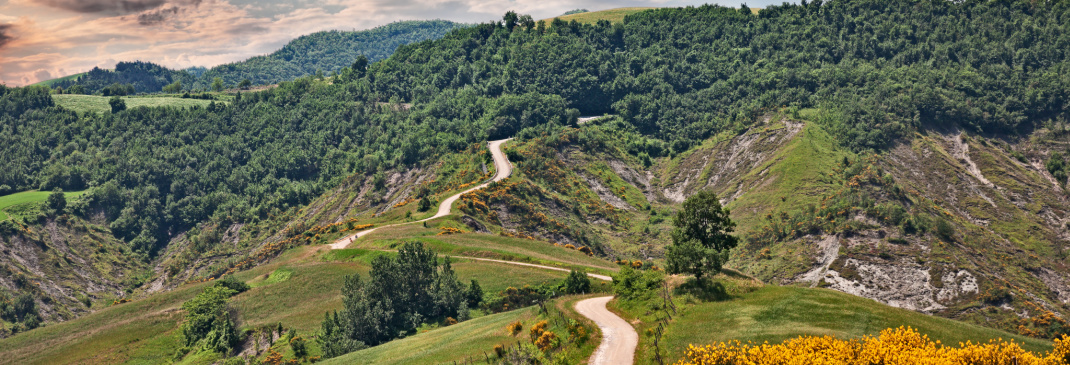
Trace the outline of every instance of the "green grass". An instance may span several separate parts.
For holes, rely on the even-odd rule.
[[[941,343],[956,345],[961,342],[971,341],[975,343],[999,338],[1015,341],[1028,351],[1045,352],[1052,350],[1052,342],[1020,336],[998,330],[888,306],[872,300],[826,289],[816,289],[782,286],[765,286],[748,293],[738,295],[733,299],[717,302],[705,302],[679,295],[675,298],[679,311],[667,329],[661,345],[663,355],[673,362],[680,359],[689,344],[701,345],[734,340],[758,343],[766,342],[777,343],[802,335],[824,336],[829,335],[841,338],[858,338],[865,335],[878,335],[882,329],[909,326]],[[610,304],[629,321],[639,318],[642,322],[636,328],[642,333],[656,325],[645,304],[614,302]],[[641,335],[637,358],[640,365],[652,363],[653,353],[652,338]]]
[[[100,308],[93,313],[70,321],[53,324],[0,341],[0,357],[18,363],[41,364],[68,363],[165,363],[178,348],[180,333],[176,330],[185,316],[180,304],[196,295],[206,284],[182,285],[174,290],[156,294],[128,303]],[[366,275],[370,268],[370,258],[383,253],[365,250],[344,250],[332,252],[324,247],[300,247],[288,251],[271,263],[235,274],[238,279],[248,282],[253,288],[232,298],[231,306],[237,310],[241,327],[250,328],[280,323],[287,328],[293,328],[307,338],[319,330],[324,313],[342,308],[340,289],[346,275],[358,274]],[[452,265],[459,278],[466,283],[471,279],[478,280],[486,293],[496,293],[510,286],[536,285],[561,281],[568,273],[498,263],[459,259]],[[203,362],[192,358],[186,362],[199,363]]]
[[[456,217],[447,217],[428,222],[428,229],[420,223],[380,229],[354,242],[350,247],[365,249],[390,249],[390,245],[406,239],[415,239],[423,242],[441,254],[520,261],[566,268],[586,268],[590,272],[611,274],[619,269],[615,264],[604,259],[588,256],[578,251],[556,246],[546,242],[506,237],[492,234],[471,233],[437,236],[439,226],[465,227],[462,223],[455,221]]]
[[[647,10],[657,9],[652,7],[624,7],[599,11],[594,11],[574,14],[556,17],[566,22],[575,21],[582,23],[587,23],[591,24],[596,23],[600,20],[607,20],[613,23],[620,23],[628,15]],[[544,19],[549,23],[554,18]]]
[[[52,96],[55,103],[62,107],[80,112],[93,112],[106,113],[111,111],[109,103],[110,97],[90,95],[62,94]],[[142,106],[149,107],[173,107],[186,108],[196,106],[206,107],[213,100],[189,99],[185,99],[180,97],[168,96],[128,96],[121,98],[126,102],[127,108],[133,108]]]
[[[27,191],[1,196],[0,197],[0,220],[7,220],[10,216],[4,211],[11,207],[18,206],[31,203],[44,202],[51,193],[46,191]],[[64,194],[68,201],[79,197],[85,193],[85,191],[79,191],[77,192],[65,192]]]
[[[75,74],[53,79],[42,81],[29,86],[41,86],[52,87],[57,83],[65,81],[72,80],[76,79],[87,74],[86,72]]]
[[[593,322],[588,321],[574,311],[575,302],[592,296],[568,296],[546,302],[547,313],[539,313],[538,307],[532,307],[480,317],[451,326],[426,329],[415,335],[374,347],[326,360],[324,364],[437,364],[466,363],[483,363],[488,356],[493,361],[498,360],[493,350],[495,345],[514,346],[519,342],[526,344],[530,343],[529,330],[538,321],[546,320],[549,325],[546,329],[560,336],[563,344],[554,354],[557,363],[577,364],[587,359],[600,342],[600,336]],[[589,336],[588,340],[569,342],[566,318],[585,324]],[[518,321],[523,324],[523,330],[515,337],[507,332],[506,325]]]
[[[484,350],[493,357],[493,347],[498,344],[515,343],[516,339],[506,332],[506,325],[519,320],[529,324],[535,317],[535,307],[529,307],[524,309],[480,317],[451,326],[435,329],[406,338],[327,360],[323,364],[438,364],[478,357],[482,362]]]

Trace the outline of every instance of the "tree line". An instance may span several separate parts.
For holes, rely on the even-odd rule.
[[[242,61],[215,66],[210,69],[194,68],[183,70],[174,70],[149,62],[119,62],[113,71],[96,68],[74,80],[58,82],[53,85],[57,93],[98,94],[106,96],[161,92],[172,93],[239,88],[245,89],[253,85],[273,84],[310,75],[334,73],[349,65],[361,55],[374,62],[387,58],[401,45],[439,38],[451,31],[468,25],[444,20],[402,21],[363,31],[324,31],[298,37],[271,54],[253,57]]]

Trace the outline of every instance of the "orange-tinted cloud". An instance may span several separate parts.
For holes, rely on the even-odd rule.
[[[604,9],[627,6],[679,6],[708,2],[700,0],[321,0],[0,0],[0,83],[23,85],[85,71],[94,67],[111,68],[119,61],[147,61],[178,69],[196,66],[210,67],[273,52],[295,37],[323,30],[353,30],[366,29],[400,20],[441,19],[472,23],[500,19],[504,11],[513,10],[540,18],[550,17],[575,8]]]

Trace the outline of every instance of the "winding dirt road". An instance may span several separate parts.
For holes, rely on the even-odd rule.
[[[590,319],[596,323],[602,332],[602,342],[590,358],[588,364],[593,365],[628,365],[633,364],[634,353],[638,343],[638,334],[630,324],[615,314],[606,309],[606,305],[613,297],[607,296],[588,299],[577,302],[575,307],[578,313]]]
[[[445,216],[451,214],[451,206],[460,196],[469,192],[484,188],[492,182],[502,181],[512,174],[512,167],[507,158],[501,150],[501,145],[513,138],[500,140],[492,141],[488,142],[488,147],[492,154],[496,171],[496,175],[489,181],[461,192],[447,198],[441,202],[437,212],[434,216],[417,221],[394,224],[377,227],[355,233],[351,235],[341,238],[330,245],[331,249],[342,249],[346,247],[356,239],[376,231],[377,229],[408,224],[418,223]]]
[[[628,322],[606,309],[606,304],[613,296],[606,296],[579,301],[576,305],[577,312],[595,322],[602,332],[602,342],[589,360],[590,365],[603,365],[632,364],[635,350],[638,342],[638,334]],[[355,240],[381,228],[417,223],[445,216],[451,214],[451,206],[463,194],[486,187],[492,182],[500,181],[511,175],[512,167],[500,147],[510,139],[490,141],[488,146],[493,158],[497,172],[492,180],[449,197],[443,200],[434,216],[417,221],[386,225],[358,232],[340,239],[330,245],[331,249],[343,249]],[[569,272],[569,269],[510,261],[470,257],[457,257],[473,260],[493,262],[558,271]],[[612,282],[611,276],[588,273],[589,277]]]

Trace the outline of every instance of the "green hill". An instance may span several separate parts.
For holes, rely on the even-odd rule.
[[[87,190],[70,215],[25,215],[0,238],[21,250],[6,254],[3,268],[24,277],[0,275],[11,297],[30,296],[40,306],[80,309],[41,311],[46,326],[0,342],[22,355],[29,337],[43,336],[87,311],[75,295],[90,292],[90,301],[125,298],[148,302],[232,272],[254,285],[272,280],[272,265],[290,264],[325,271],[336,291],[340,265],[355,270],[377,250],[394,248],[401,239],[417,239],[444,253],[613,271],[617,259],[664,267],[665,248],[672,240],[672,218],[683,200],[701,190],[713,191],[732,212],[742,244],[731,252],[730,266],[763,282],[809,287],[761,289],[746,311],[789,306],[783,298],[799,298],[814,316],[732,314],[742,323],[766,320],[768,331],[808,331],[853,336],[899,322],[925,328],[976,328],[934,319],[929,314],[1045,340],[1070,331],[1070,283],[1067,180],[1069,61],[1058,45],[1070,43],[1064,20],[1070,10],[1061,2],[929,2],[864,0],[785,4],[760,10],[708,6],[641,11],[613,24],[569,22],[548,28],[509,19],[452,30],[440,39],[406,45],[365,69],[342,68],[337,77],[303,77],[204,108],[132,108],[116,113],[80,113],[60,107],[45,88],[0,88],[0,182],[16,190]],[[487,139],[515,138],[503,148],[516,167],[514,176],[461,197],[451,218],[382,230],[327,258],[314,249],[367,224],[410,222],[432,215],[426,208],[493,175]],[[248,313],[244,323],[268,326],[281,317],[300,331],[312,331],[327,304],[290,298],[257,305],[241,294],[233,299]],[[94,293],[50,274],[98,276],[64,269],[123,261],[137,264]],[[467,261],[465,274],[500,286],[540,282],[549,276]],[[873,313],[868,318],[822,312],[827,301],[844,302],[842,312]],[[883,303],[868,307],[824,290],[834,290]],[[175,317],[147,338],[174,336]],[[778,334],[734,332],[746,338],[782,338]],[[578,115],[614,115],[579,125]],[[275,292],[268,284],[252,290],[265,298]],[[59,268],[45,274],[25,262]],[[889,305],[918,312],[892,312]],[[115,345],[123,355],[134,348]]]
[[[442,20],[429,21],[401,21],[363,31],[331,31],[319,32],[299,37],[289,42],[279,50],[268,55],[255,57],[243,61],[212,67],[200,77],[194,87],[207,88],[216,77],[222,78],[225,85],[233,87],[245,79],[251,80],[254,85],[272,84],[314,74],[318,71],[328,74],[349,66],[360,56],[366,56],[371,63],[387,58],[400,46],[440,38],[449,32],[468,25]]]
[[[574,20],[581,23],[592,24],[596,23],[600,20],[607,20],[613,23],[620,23],[628,15],[657,8],[649,7],[624,7],[597,11],[590,11],[564,15],[553,18],[544,19],[547,23],[556,18],[566,22]]]
[[[78,78],[86,75],[88,73],[78,73],[58,78],[39,82],[29,86],[44,86],[52,88],[58,83],[60,83],[77,80]]]
[[[97,93],[113,84],[131,84],[135,92],[142,93],[160,92],[164,86],[180,81],[184,90],[208,90],[215,78],[221,78],[226,88],[234,88],[245,79],[251,80],[254,86],[272,84],[314,74],[318,71],[328,74],[350,65],[361,55],[373,62],[385,59],[399,46],[439,38],[451,31],[468,25],[442,20],[425,21],[402,21],[362,31],[325,31],[298,37],[271,54],[255,57],[242,61],[216,66],[195,75],[185,70],[172,70],[147,62],[120,62],[114,70],[95,69],[89,72],[41,82],[34,85],[68,88],[80,84],[86,93]]]

